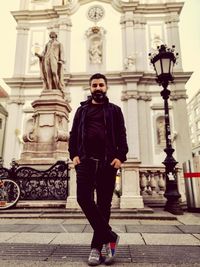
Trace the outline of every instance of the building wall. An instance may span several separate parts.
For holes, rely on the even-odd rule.
[[[161,89],[154,80],[154,71],[149,63],[148,53],[162,43],[166,43],[170,46],[174,44],[181,55],[178,27],[179,16],[183,4],[178,1],[122,1],[63,1],[27,1],[21,0],[21,11],[12,12],[18,24],[17,33],[15,68],[12,79],[6,81],[12,89],[8,106],[8,125],[6,134],[4,158],[7,165],[12,158],[19,158],[23,145],[19,138],[13,137],[13,129],[19,129],[21,136],[27,129],[27,124],[33,113],[31,104],[39,95],[42,89],[42,84],[40,79],[38,59],[34,55],[35,51],[41,53],[49,38],[48,33],[53,30],[58,33],[58,39],[64,46],[66,63],[65,67],[66,99],[70,100],[70,104],[72,108],[69,119],[69,129],[70,129],[75,111],[81,101],[85,99],[88,93],[88,78],[93,72],[100,71],[108,75],[109,87],[108,94],[110,101],[119,105],[124,113],[129,145],[129,159],[136,159],[144,165],[153,166],[157,165],[161,166],[165,156],[163,149],[165,145],[162,139],[163,134],[161,125],[163,120],[163,101],[160,96]],[[189,131],[187,119],[183,118],[180,125],[179,114],[186,116],[186,101],[185,84],[190,77],[190,73],[184,73],[182,69],[181,56],[178,63],[175,67],[176,86],[171,86],[172,96],[169,102],[172,135],[174,136],[178,133],[173,143],[176,150],[174,154],[181,167],[183,162],[191,157]],[[101,37],[103,42],[102,51],[102,60],[101,64],[90,63],[88,51],[91,34],[87,31],[97,26],[102,30]],[[87,10],[94,5],[101,5],[105,12],[102,19],[95,23],[87,18]]]

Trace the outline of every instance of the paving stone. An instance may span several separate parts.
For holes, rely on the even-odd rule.
[[[20,219],[8,219],[0,218],[0,225],[3,224],[3,225],[14,224],[18,224],[22,222],[22,220]]]
[[[139,221],[141,225],[182,225],[182,223],[176,220],[151,220],[145,219],[147,220],[141,220]]]
[[[189,225],[200,225],[200,216],[199,218],[198,214],[185,213],[184,215],[177,215],[177,216],[178,222],[179,220],[182,224]]]
[[[114,231],[118,233],[125,233],[126,231],[126,229],[125,225],[112,225],[114,224],[111,225],[113,230]],[[88,233],[93,233],[93,230],[91,226],[87,224],[85,227],[83,232]]]
[[[43,219],[39,218],[24,218],[19,220],[18,219],[17,224],[42,224],[46,225],[47,223],[47,225],[52,224],[61,224],[66,220],[60,219],[54,219],[56,218],[52,219],[42,218]]]
[[[21,233],[15,233],[15,235],[8,239],[7,242],[10,243],[25,243],[48,244],[55,238],[57,234],[55,233]]]
[[[93,230],[91,226],[87,224],[87,226],[86,224],[83,230],[84,233],[93,233]]]
[[[135,225],[139,225],[141,224],[139,220],[135,219],[119,219],[121,220],[115,219],[111,219],[110,222],[111,225],[130,225],[128,224]]]
[[[193,264],[200,263],[199,258],[200,248],[198,247],[186,246],[166,246],[168,245],[158,246],[154,245],[150,246],[141,246],[133,245],[135,246],[130,246],[130,251],[132,259],[132,262],[139,263],[164,263],[183,264],[188,263],[192,264],[190,266],[197,266]]]
[[[6,225],[0,224],[0,232],[28,232],[33,230],[37,225],[31,225],[15,224],[10,225],[12,224],[10,224]]]
[[[200,225],[181,225],[177,226],[182,232],[187,233],[200,233]]]
[[[74,224],[70,225],[66,224],[61,225],[64,227],[65,231],[65,232],[72,233],[82,233],[86,226],[85,224]]]
[[[149,245],[183,245],[200,246],[200,241],[198,240],[193,236],[189,234],[158,234],[146,233],[142,233],[142,237],[144,238],[146,244]]]
[[[200,234],[193,234],[193,236],[194,236],[200,240]]]
[[[65,228],[64,230],[63,227],[61,225],[57,224],[53,225],[55,224],[49,224],[51,225],[46,224],[44,225],[40,225],[36,226],[33,230],[32,228],[32,232],[39,233],[60,233],[65,232]]]
[[[86,233],[82,234],[78,233],[58,233],[56,237],[51,241],[51,244],[68,244],[83,245],[87,245],[91,243],[92,235],[92,233]]]
[[[111,225],[113,230],[114,231],[118,233],[126,233],[127,231],[126,230],[126,226],[124,225],[115,225],[113,224]]]
[[[17,235],[15,234],[17,233],[4,232],[0,234],[0,242],[6,242],[11,238]]]
[[[134,244],[143,245],[145,244],[143,239],[141,235],[142,234],[136,233],[121,233],[120,236],[120,242],[119,240],[120,245],[129,245]]]
[[[179,229],[175,226],[171,225],[167,226],[169,225],[126,225],[127,232],[130,233],[182,233],[180,229]]]

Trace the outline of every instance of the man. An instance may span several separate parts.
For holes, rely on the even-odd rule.
[[[34,54],[38,57],[39,57],[40,63],[41,74],[43,81],[44,85],[44,89],[58,89],[62,90],[64,87],[63,62],[64,64],[63,48],[62,44],[57,41],[57,34],[53,31],[49,33],[50,41],[46,44],[44,52],[40,55],[37,53]]]
[[[117,170],[121,167],[121,163],[125,161],[128,150],[124,120],[121,110],[117,105],[110,103],[106,95],[107,89],[107,79],[103,74],[97,73],[90,78],[90,85],[91,97],[86,101],[82,102],[75,115],[69,141],[69,147],[70,157],[75,167],[77,175],[77,200],[91,225],[94,231],[93,238],[91,244],[91,252],[87,263],[92,266],[98,265],[104,260],[101,253],[104,243],[107,254],[105,261],[107,265],[111,264],[114,260],[119,237],[111,228],[109,224],[111,203],[114,189]],[[94,191],[96,189],[97,203],[94,200]]]

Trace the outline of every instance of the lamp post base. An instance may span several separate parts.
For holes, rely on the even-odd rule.
[[[166,204],[165,205],[164,210],[169,212],[175,215],[183,215],[184,213],[182,209],[178,200],[177,201],[167,200]]]

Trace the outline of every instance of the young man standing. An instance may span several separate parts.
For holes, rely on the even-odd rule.
[[[87,263],[92,266],[98,265],[102,263],[103,259],[101,251],[104,244],[107,255],[104,263],[108,265],[114,261],[117,245],[120,237],[114,232],[109,224],[111,203],[115,185],[115,181],[117,170],[121,167],[121,163],[125,161],[128,150],[124,120],[120,107],[114,104],[110,103],[106,95],[107,89],[107,79],[103,74],[97,73],[90,77],[90,87],[91,95],[87,101],[81,102],[81,106],[77,109],[70,134],[69,145],[69,149],[70,157],[75,167],[77,175],[77,200],[94,231],[93,238],[91,244],[91,252]],[[94,201],[94,190],[96,190],[97,202]]]

